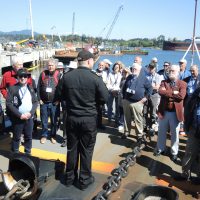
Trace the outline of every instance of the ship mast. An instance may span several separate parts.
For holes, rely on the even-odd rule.
[[[197,0],[195,0],[195,10],[194,19],[193,34],[192,41],[183,57],[183,59],[184,59],[191,48],[192,48],[192,54],[191,61],[191,65],[193,65],[194,57],[194,51],[196,50],[199,60],[200,60],[200,55],[197,47],[196,40],[196,35],[195,37],[196,31],[196,21],[197,5]]]
[[[32,13],[32,7],[31,0],[29,0],[29,5],[30,15],[31,29],[32,38],[34,41],[34,35],[33,26]]]
[[[192,61],[191,65],[193,65],[194,54],[195,42],[196,27],[196,20],[197,6],[197,0],[195,0],[195,7],[194,22],[193,31],[192,46]]]

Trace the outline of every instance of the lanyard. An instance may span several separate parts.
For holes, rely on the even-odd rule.
[[[20,99],[22,100],[24,97],[27,91],[27,87],[25,88],[20,88]]]
[[[111,85],[113,86],[117,83],[118,77],[118,74],[113,74],[114,75],[113,78],[114,76],[114,83]],[[115,75],[117,75],[117,77],[115,77]]]

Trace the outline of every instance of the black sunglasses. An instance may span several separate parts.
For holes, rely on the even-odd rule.
[[[21,74],[23,75],[19,75],[19,78],[27,78],[29,76],[26,74]]]

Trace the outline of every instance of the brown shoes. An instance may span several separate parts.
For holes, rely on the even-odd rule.
[[[41,145],[42,144],[46,143],[47,138],[46,137],[42,137],[40,140]],[[51,139],[50,139],[52,144],[55,144],[56,143],[56,139],[52,137]]]
[[[40,143],[43,144],[46,142],[47,138],[46,137],[42,137],[40,140]]]
[[[56,141],[52,136],[51,141],[51,143],[55,144],[56,142]]]

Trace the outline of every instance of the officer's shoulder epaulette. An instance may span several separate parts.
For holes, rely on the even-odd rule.
[[[96,76],[100,77],[100,76],[95,70],[91,70],[91,73],[95,74]]]

